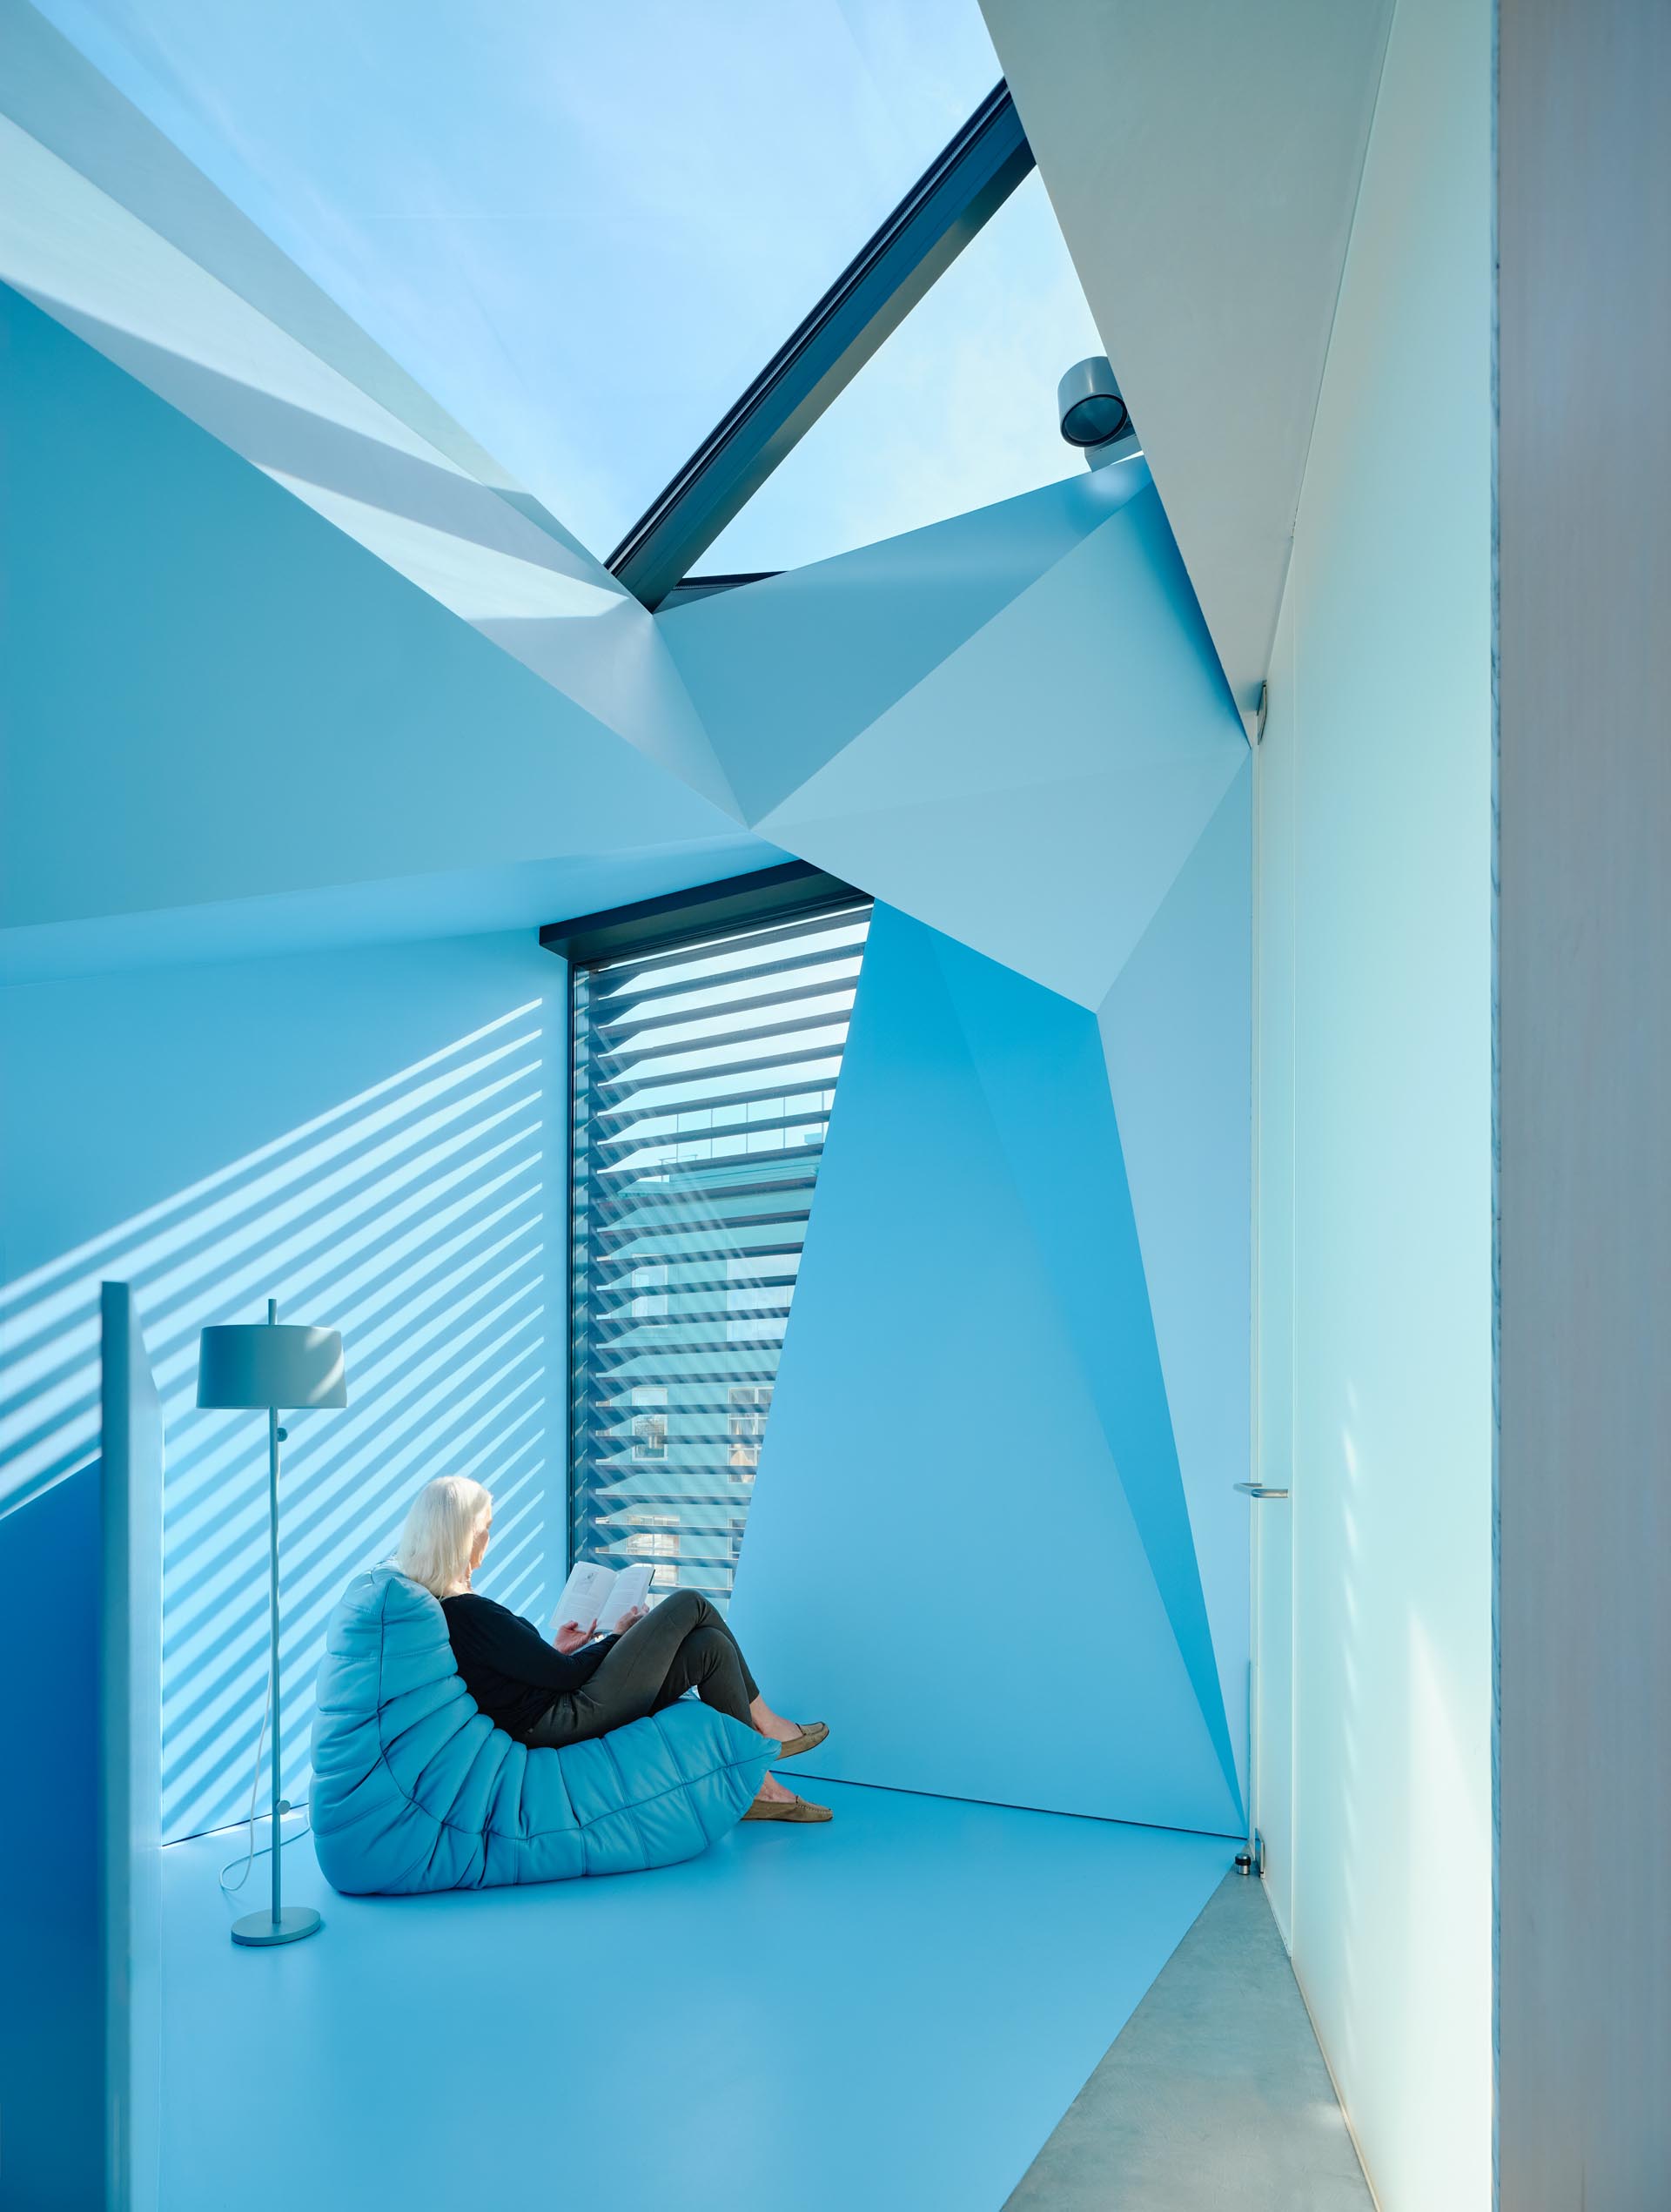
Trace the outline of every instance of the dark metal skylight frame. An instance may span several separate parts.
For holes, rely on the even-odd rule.
[[[647,607],[657,608],[689,576],[690,568],[943,272],[1032,170],[1035,162],[1007,86],[1001,81],[610,555],[607,567]]]

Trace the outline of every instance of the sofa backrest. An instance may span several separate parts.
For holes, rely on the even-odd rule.
[[[433,1596],[388,1565],[354,1576],[332,1614],[316,1695],[311,1823],[320,1866],[334,1886],[346,1893],[430,1890],[561,1879],[587,1872],[628,1872],[692,1856],[735,1822],[757,1790],[772,1751],[751,1729],[688,1700],[601,1737],[556,1750],[529,1751],[480,1712],[456,1670],[443,1610]]]
[[[331,1617],[316,1697],[311,1819],[321,1866],[336,1886],[357,1890],[468,1886],[485,1879],[488,1840],[496,1823],[519,1832],[527,1751],[480,1713],[457,1671],[442,1608],[433,1596],[390,1565],[354,1576]],[[573,1813],[560,1801],[554,1825],[573,1830]]]

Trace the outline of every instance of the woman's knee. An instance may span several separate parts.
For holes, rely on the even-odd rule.
[[[707,1602],[699,1592],[688,1589],[681,1589],[669,1593],[656,1610],[688,1630],[695,1629],[707,1611]]]
[[[735,1650],[717,1624],[703,1624],[694,1628],[685,1638],[681,1646],[681,1652],[693,1674],[704,1678],[717,1670],[728,1669],[736,1666]]]

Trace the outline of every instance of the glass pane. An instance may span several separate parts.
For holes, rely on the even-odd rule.
[[[797,567],[987,505],[1082,471],[1085,461],[1061,439],[1056,412],[1056,384],[1072,363],[1104,350],[1037,172],[1028,177],[775,472],[698,564],[698,574],[745,573]]]
[[[726,1604],[747,1518],[869,920],[869,905],[700,938],[671,951],[599,962],[574,972],[573,1557],[613,1565],[654,1561],[653,1590],[693,1587]]]
[[[187,0],[43,0],[44,10],[190,158],[595,554],[607,555],[997,81],[1000,72],[975,0],[641,0],[632,7],[535,0],[414,9],[404,0],[294,0],[266,7]]]

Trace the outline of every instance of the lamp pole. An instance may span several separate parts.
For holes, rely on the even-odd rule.
[[[243,1916],[231,1928],[234,1943],[259,1947],[290,1943],[313,1933],[322,1924],[319,1913],[306,1905],[285,1907],[282,1901],[282,1717],[279,1520],[280,1444],[288,1434],[278,1422],[285,1408],[341,1409],[348,1403],[340,1332],[309,1325],[278,1325],[277,1299],[268,1299],[265,1323],[205,1326],[200,1337],[198,1401],[200,1409],[220,1410],[264,1410],[268,1421],[269,1679],[265,1705],[271,1726],[271,1909]]]
[[[282,1906],[281,1794],[282,1772],[279,1561],[279,1445],[285,1432],[279,1428],[278,1406],[267,1407],[269,1431],[269,1582],[271,1769],[271,1912],[246,1915],[234,1923],[232,1932],[234,1943],[259,1948],[293,1941],[314,1933],[321,1926],[320,1915],[311,1907],[292,1906],[287,1913]],[[268,1299],[267,1327],[278,1326],[278,1301]]]
[[[273,1929],[282,1926],[280,1828],[281,1807],[281,1690],[278,1517],[279,1483],[279,1430],[277,1408],[269,1408],[269,1514],[271,1743],[271,1920]],[[268,1300],[268,1324],[277,1323],[277,1301]]]

